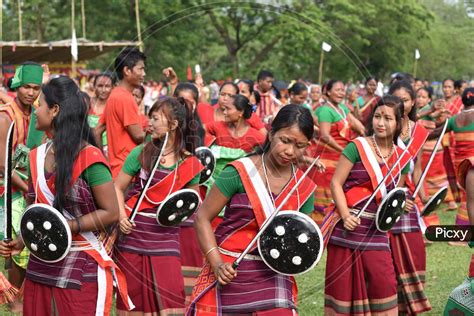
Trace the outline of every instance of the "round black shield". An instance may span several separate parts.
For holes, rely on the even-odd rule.
[[[439,205],[443,202],[448,192],[448,190],[447,186],[444,186],[432,196],[426,204],[421,212],[422,216],[427,216],[429,215],[437,209]]]
[[[33,204],[26,209],[21,218],[20,225],[20,230],[21,236],[25,245],[34,256],[43,261],[53,263],[62,260],[69,252],[72,240],[72,235],[68,224],[64,216],[57,209],[45,204]]]
[[[195,151],[195,155],[200,161],[203,164],[204,168],[201,172],[199,183],[201,184],[207,181],[212,175],[215,169],[216,163],[214,155],[210,149],[206,147],[198,147]]]
[[[178,225],[183,222],[191,216],[197,209],[201,201],[199,196],[197,192],[191,189],[183,189],[173,193],[164,200],[160,205],[157,212],[156,216],[158,224],[164,226],[174,226]]]
[[[406,194],[404,189],[399,188],[395,188],[386,195],[379,207],[376,214],[376,226],[379,231],[386,232],[390,230],[400,219],[403,214],[406,201]]]
[[[260,255],[267,266],[271,268],[275,272],[286,275],[296,275],[304,273],[312,269],[319,261],[323,252],[323,240],[321,232],[319,228],[310,217],[304,214],[296,211],[280,211],[258,240],[258,248]]]

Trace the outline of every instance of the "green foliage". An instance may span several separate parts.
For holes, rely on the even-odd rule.
[[[326,41],[333,46],[333,50],[325,55],[324,78],[361,79],[370,74],[385,78],[394,71],[412,72],[414,64],[414,50],[419,47],[422,56],[418,63],[417,76],[433,79],[440,79],[449,75],[457,78],[474,76],[474,64],[470,61],[473,49],[474,19],[468,17],[464,5],[451,5],[442,0],[360,0],[356,2],[349,0],[314,0],[220,1],[190,0],[170,1],[140,0],[140,22],[147,61],[148,78],[160,79],[163,67],[173,66],[181,78],[185,78],[187,65],[201,64],[205,79],[235,77],[255,79],[258,70],[265,68],[272,70],[279,79],[307,78],[316,82],[322,41]],[[134,1],[113,0],[103,1],[84,0],[87,26],[87,39],[96,41],[137,40]],[[46,42],[70,37],[71,13],[71,0],[23,0],[23,39],[36,39]],[[3,21],[3,40],[18,40],[17,0],[4,0]],[[110,67],[115,54],[108,54],[90,62],[90,66],[104,69]],[[77,36],[82,38],[80,0],[75,0],[76,17],[75,24]]]

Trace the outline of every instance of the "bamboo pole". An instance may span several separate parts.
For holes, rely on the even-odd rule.
[[[71,0],[71,37],[74,32],[75,28],[75,0]],[[74,78],[76,77],[76,62],[71,53],[71,77]],[[72,46],[72,42],[71,40],[71,44]]]
[[[17,1],[18,5],[18,15],[19,23],[18,28],[19,26],[19,41],[23,41],[22,23],[22,17],[21,4],[21,0],[19,0]]]
[[[324,55],[324,51],[322,48],[321,50],[320,62],[319,67],[319,79],[318,81],[320,86],[322,83],[323,69]]]
[[[417,59],[415,58],[414,66],[413,77],[416,77],[417,71]]]
[[[139,48],[143,53],[144,47],[141,35],[140,19],[139,10],[139,1],[137,0],[135,0],[135,10],[136,20],[137,36],[139,43]]]
[[[85,7],[85,0],[81,0],[81,9],[82,27],[82,36],[85,40],[86,38],[86,24]]]

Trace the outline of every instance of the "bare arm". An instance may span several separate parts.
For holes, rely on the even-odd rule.
[[[143,143],[145,138],[145,134],[142,127],[138,124],[133,124],[126,127],[128,133],[137,145]]]
[[[96,186],[91,188],[94,199],[97,206],[97,210],[82,216],[78,220],[80,223],[80,231],[94,231],[98,230],[103,231],[105,228],[118,221],[119,217],[119,211],[118,202],[114,190],[114,185],[112,181]],[[69,220],[68,222],[73,232],[78,232],[79,228],[76,220]]]
[[[415,185],[418,185],[420,179],[423,171],[422,168],[422,151],[421,149],[418,153],[414,168],[413,175],[413,177]],[[418,194],[420,198],[424,203],[428,201],[427,196],[424,189],[423,185],[420,189]]]
[[[351,125],[351,127],[353,130],[361,135],[365,135],[365,128],[363,125],[353,114],[349,113],[348,113],[347,117],[348,117],[349,122]]]
[[[320,138],[319,138],[321,142],[327,144],[334,149],[341,152],[343,151],[343,149],[334,139],[330,134],[331,124],[332,123],[326,122],[320,122],[320,127],[319,131],[320,135]]]
[[[471,225],[474,225],[474,190],[472,189],[474,186],[474,168],[471,168],[468,173],[466,177],[466,182],[467,202],[467,208],[469,220]],[[468,191],[468,188],[472,188],[470,189]]]
[[[9,103],[15,100],[7,94],[0,91],[0,103],[7,104],[5,103]]]
[[[120,228],[121,232],[125,234],[129,234],[132,230],[135,225],[128,220],[128,217],[125,211],[125,192],[127,189],[133,178],[133,177],[127,174],[122,171],[120,171],[114,183],[116,195],[117,196],[119,213]]]
[[[163,70],[163,74],[166,78],[168,81],[170,85],[170,95],[173,95],[176,88],[179,80],[177,75],[172,67],[168,67],[164,69]]]
[[[97,145],[98,143],[99,148],[102,148],[103,146],[102,139],[102,135],[106,130],[106,125],[103,123],[99,122],[97,126],[94,129],[94,134]]]
[[[194,225],[201,250],[204,253],[219,282],[224,285],[230,282],[237,274],[230,264],[224,262],[217,248],[218,247],[214,233],[210,223],[219,213],[227,203],[229,199],[221,193],[221,192],[215,184],[197,212]]]

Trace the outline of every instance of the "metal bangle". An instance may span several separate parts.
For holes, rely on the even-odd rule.
[[[210,253],[214,250],[218,248],[219,247],[215,246],[211,248],[206,252],[205,257],[207,257],[209,253]]]
[[[77,225],[77,230],[76,234],[79,234],[81,231],[81,226],[80,222],[79,217],[75,217],[75,221]]]

